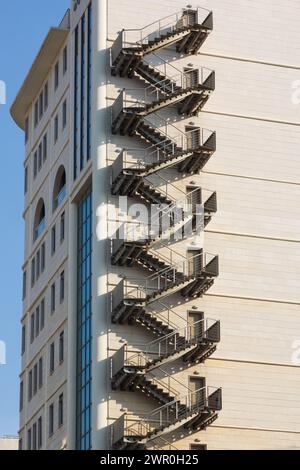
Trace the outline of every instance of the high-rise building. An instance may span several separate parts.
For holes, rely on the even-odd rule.
[[[300,210],[298,205],[300,173],[299,144],[299,3],[295,1],[202,0],[200,5],[185,5],[179,0],[138,2],[131,0],[74,0],[58,28],[51,28],[11,108],[12,117],[25,133],[25,256],[23,270],[22,367],[20,378],[20,449],[299,449],[300,420],[299,315]]]

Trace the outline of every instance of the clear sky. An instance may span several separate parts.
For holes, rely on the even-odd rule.
[[[7,365],[0,365],[0,435],[16,435],[18,430],[19,422],[18,414],[19,400],[20,344],[21,291],[21,268],[23,261],[23,225],[22,221],[23,201],[23,173],[24,139],[23,132],[19,130],[10,117],[9,108],[50,26],[57,26],[70,4],[70,0],[8,0],[0,0],[0,80],[5,81],[7,89],[7,105],[0,104],[0,156],[1,160],[0,185],[1,222],[0,239],[0,341],[6,342],[7,360]]]

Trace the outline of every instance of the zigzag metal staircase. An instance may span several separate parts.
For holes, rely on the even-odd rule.
[[[159,171],[172,167],[185,174],[198,173],[216,150],[216,137],[214,132],[194,126],[184,132],[158,115],[157,111],[172,106],[177,108],[178,113],[187,116],[197,115],[207,101],[215,86],[215,71],[203,68],[199,70],[187,68],[184,73],[155,54],[157,50],[175,44],[177,52],[188,54],[196,53],[212,29],[212,13],[200,8],[183,10],[139,30],[122,30],[111,51],[112,74],[131,78],[136,76],[149,84],[146,88],[122,91],[112,107],[112,133],[137,137],[149,147],[123,150],[113,165],[112,188],[113,195],[134,197],[148,204],[157,206],[156,213],[143,223],[124,223],[125,235],[114,240],[112,246],[112,264],[127,267],[135,266],[151,272],[146,279],[124,278],[115,289],[112,298],[112,323],[139,324],[153,332],[159,338],[141,348],[141,352],[135,354],[125,345],[112,357],[112,386],[114,390],[139,391],[157,401],[161,406],[140,419],[126,414],[112,425],[112,446],[117,449],[141,449],[150,445],[154,448],[175,448],[165,439],[164,435],[182,426],[191,431],[204,429],[215,420],[222,405],[221,389],[202,388],[196,391],[192,391],[162,370],[161,366],[178,359],[188,363],[202,362],[212,355],[220,338],[220,322],[205,319],[192,326],[187,323],[183,328],[179,328],[157,312],[149,313],[153,305],[163,305],[163,299],[178,292],[186,299],[202,296],[211,286],[218,275],[218,256],[200,252],[188,259],[163,242],[164,235],[174,242],[178,233],[184,234],[187,223],[195,233],[195,221],[200,214],[204,227],[217,209],[216,193],[196,187],[185,193],[160,175]],[[152,372],[164,373],[160,380]],[[150,60],[158,63],[158,67],[154,67]],[[183,209],[177,217],[178,208]],[[146,59],[151,53],[151,60]]]

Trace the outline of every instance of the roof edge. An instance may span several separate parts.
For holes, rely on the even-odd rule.
[[[25,116],[29,107],[35,98],[51,68],[55,59],[67,37],[69,33],[69,29],[52,27],[54,28],[50,28],[34,61],[10,109],[11,115],[17,125],[24,130],[25,126]]]

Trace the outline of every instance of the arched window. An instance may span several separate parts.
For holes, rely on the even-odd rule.
[[[55,180],[53,194],[53,211],[55,211],[65,198],[66,194],[66,176],[65,167],[61,166],[58,171]]]
[[[34,242],[39,237],[44,230],[45,228],[45,207],[43,199],[40,199],[37,205],[34,221],[34,230],[33,234]]]

